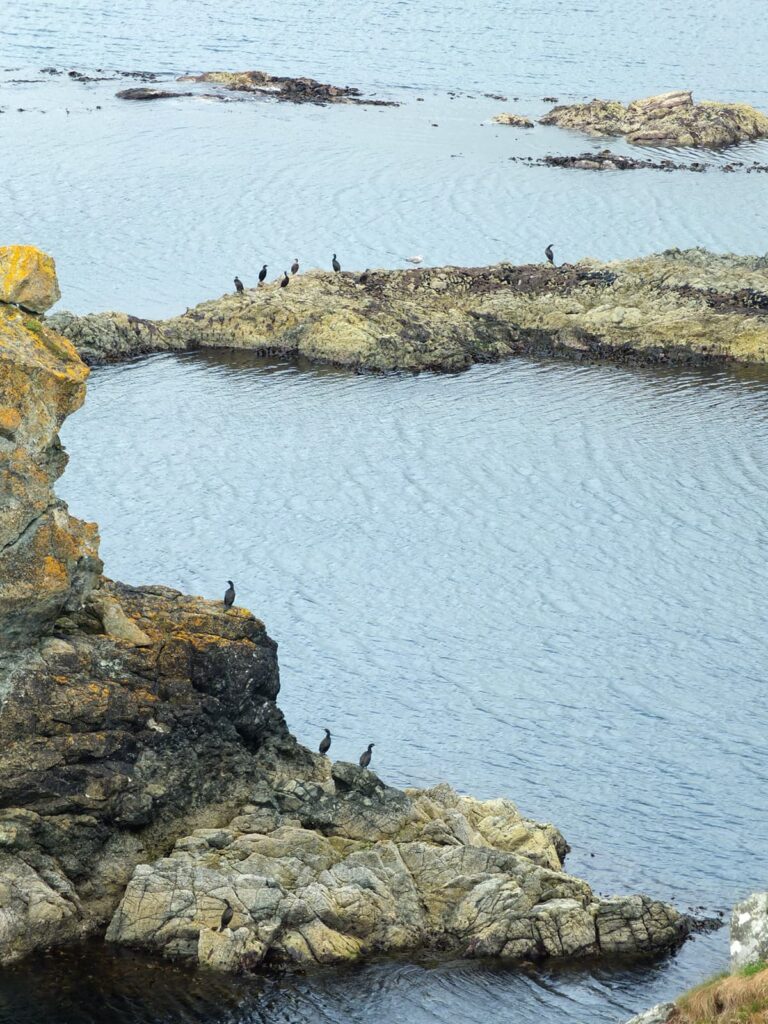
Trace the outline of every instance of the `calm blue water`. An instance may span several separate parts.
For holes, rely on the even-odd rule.
[[[222,355],[160,358],[95,372],[86,407],[64,427],[72,461],[60,488],[77,514],[100,521],[108,573],[133,582],[161,582],[216,597],[229,576],[280,643],[284,707],[297,736],[315,744],[324,725],[334,728],[337,756],[351,756],[375,736],[378,771],[393,784],[450,782],[477,795],[511,795],[528,814],[557,822],[574,847],[568,866],[604,892],[637,890],[714,911],[764,883],[768,866],[764,709],[767,393],[761,378],[644,373],[520,361],[455,377],[371,378],[305,371]],[[544,98],[631,97],[691,86],[699,98],[748,101],[768,110],[763,67],[768,32],[758,0],[709,6],[678,0],[641,12],[628,0],[596,4],[269,2],[251,8],[225,0],[143,0],[120,6],[101,0],[9,0],[0,37],[1,240],[36,243],[56,256],[66,308],[165,316],[230,288],[235,272],[250,284],[263,261],[277,277],[297,254],[305,266],[326,266],[335,250],[346,267],[402,266],[403,257],[420,252],[428,264],[537,260],[552,241],[559,259],[626,257],[675,245],[763,253],[768,235],[764,176],[632,173],[593,175],[512,164],[509,156],[579,151],[605,143],[538,126],[528,133],[488,124],[502,108],[539,116]],[[503,1020],[612,1024],[724,966],[724,932],[691,942],[675,959],[649,967],[523,973],[474,964],[377,964],[346,972],[253,985],[190,979],[163,966],[57,957],[0,974],[0,1020],[68,1022],[465,1022]],[[114,99],[124,82],[80,83],[39,73],[43,66],[164,71],[251,67],[316,77],[401,101],[400,108],[299,107],[252,100],[222,104],[195,98],[139,106]],[[742,158],[768,160],[768,145],[742,147]]]

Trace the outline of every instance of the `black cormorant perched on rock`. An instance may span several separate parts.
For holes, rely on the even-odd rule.
[[[360,276],[358,279],[358,283],[365,285],[367,283],[370,271],[367,268]]]
[[[225,610],[231,608],[235,600],[235,589],[232,581],[228,579],[228,587],[225,593],[223,601],[224,602]]]
[[[234,914],[233,908],[227,899],[224,899],[225,909],[221,916],[219,931],[222,932],[229,926]]]
[[[325,731],[326,735],[322,740],[319,746],[319,751],[322,755],[326,755],[331,745],[331,735],[330,731],[326,727]]]
[[[363,768],[367,768],[370,764],[372,756],[372,747],[376,744],[370,743],[365,751],[361,755],[359,759],[359,765]]]
[[[337,256],[334,252],[333,257],[332,264],[334,272],[340,272],[341,266],[337,258]]]
[[[235,276],[234,281],[237,293],[244,293],[244,286],[242,282],[237,275]]]
[[[280,283],[280,287],[283,288],[287,287],[290,279],[287,271],[284,271],[284,276]]]
[[[545,255],[549,263],[554,266],[554,255],[551,243],[545,248]]]
[[[261,269],[258,276],[259,283],[263,283],[267,275],[267,266],[268,265],[264,264]]]
[[[298,258],[295,258],[293,263],[291,266],[291,274],[294,275],[299,272],[299,262]]]

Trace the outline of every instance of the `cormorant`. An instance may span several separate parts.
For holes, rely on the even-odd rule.
[[[332,264],[334,272],[340,272],[341,266],[337,258],[337,256],[334,252],[333,257]]]
[[[225,609],[231,608],[234,602],[236,594],[233,582],[228,579],[228,587],[223,598]]]
[[[370,743],[365,751],[361,755],[359,759],[359,765],[363,768],[367,768],[370,764],[372,756],[372,747],[376,744]]]
[[[237,275],[235,276],[234,281],[237,293],[244,293],[244,287],[242,282]]]
[[[281,280],[280,285],[281,288],[286,288],[289,283],[290,278],[289,277],[287,271],[284,271],[284,278]]]
[[[325,731],[326,735],[322,740],[319,746],[319,751],[322,755],[326,755],[331,745],[331,735],[330,731],[326,727]]]
[[[368,268],[358,277],[358,283],[365,285],[367,283],[369,274],[370,272]]]
[[[259,283],[263,283],[267,275],[267,266],[268,265],[264,264],[261,269],[258,276]]]
[[[554,255],[551,243],[545,248],[545,255],[549,263],[554,266]]]
[[[222,914],[220,923],[219,932],[223,932],[229,925],[233,917],[234,913],[232,906],[227,899],[224,899],[225,909]]]
[[[291,267],[291,274],[294,275],[299,272],[299,263],[298,258],[295,258],[293,263]]]

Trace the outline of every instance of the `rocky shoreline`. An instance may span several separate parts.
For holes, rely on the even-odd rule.
[[[277,282],[205,302],[177,317],[154,322],[122,313],[56,314],[44,322],[71,340],[87,364],[117,361],[148,353],[213,348],[246,349],[262,355],[295,358],[369,371],[457,371],[476,363],[529,355],[638,364],[765,364],[768,360],[768,258],[712,254],[698,248],[609,263],[587,260],[558,267],[540,264],[371,271],[363,284],[358,273],[311,271],[294,278],[284,290]]]
[[[468,957],[500,957],[510,962],[658,954],[676,948],[697,924],[670,906],[640,895],[603,897],[562,869],[567,844],[555,827],[525,819],[509,800],[478,801],[445,787],[400,791],[385,785],[372,771],[312,754],[290,735],[276,701],[280,687],[276,644],[252,613],[157,586],[129,587],[103,577],[96,527],[73,518],[52,489],[66,462],[57,434],[62,423],[83,401],[87,371],[72,345],[36,318],[59,297],[52,261],[32,248],[10,247],[0,251],[0,480],[11,498],[0,510],[0,963],[94,936],[225,971],[341,963],[377,954],[411,955],[428,948]],[[231,920],[221,922],[227,900],[234,911]]]

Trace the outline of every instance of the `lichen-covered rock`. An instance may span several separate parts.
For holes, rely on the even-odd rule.
[[[690,91],[676,91],[634,101],[625,107],[621,102],[595,99],[588,103],[557,106],[540,119],[540,123],[583,131],[596,135],[625,136],[631,144],[659,146],[677,146],[718,149],[745,141],[768,137],[768,116],[747,104],[740,103],[694,102]]]
[[[768,961],[768,892],[753,894],[743,901],[735,905],[732,912],[730,930],[730,949],[731,967],[734,971],[760,961]]]
[[[768,361],[768,258],[718,255],[695,248],[605,264],[589,259],[555,268],[545,264],[467,268],[452,267],[370,272],[364,285],[355,274],[311,271],[293,279],[288,290],[276,283],[208,301],[173,319],[153,323],[112,313],[86,317],[58,314],[49,321],[74,341],[87,361],[100,362],[143,352],[208,348],[243,348],[265,355],[278,355],[371,370],[459,370],[475,362],[491,362],[521,353],[628,362],[695,363],[726,361],[761,363]]]
[[[0,302],[16,304],[31,312],[43,313],[61,298],[53,259],[32,246],[13,245],[0,248]]]
[[[534,124],[532,120],[526,116],[514,113],[506,112],[495,116],[491,119],[494,123],[520,128],[533,128]]]
[[[76,607],[86,597],[101,567],[98,557],[96,527],[69,516],[65,505],[53,494],[53,485],[67,464],[57,433],[65,417],[80,406],[84,398],[87,370],[70,341],[56,334],[32,315],[10,305],[0,304],[0,489],[4,497],[0,506],[0,657],[11,648],[25,646],[50,628],[63,608]],[[25,246],[16,260],[11,246],[5,250],[5,267],[42,267],[43,278],[52,265],[42,254],[32,257]],[[35,274],[20,271],[16,279],[29,281]],[[34,293],[44,306],[42,284]],[[30,299],[21,286],[13,293]],[[54,278],[46,287],[58,293]]]
[[[299,966],[340,963],[376,953],[435,948],[470,957],[491,956],[515,960],[658,952],[678,944],[687,932],[687,921],[670,908],[643,897],[597,898],[587,884],[562,871],[565,843],[555,829],[526,820],[507,800],[483,802],[460,796],[446,786],[402,792],[388,788],[370,771],[317,758],[310,775],[281,784],[274,777],[224,829],[199,829],[177,842],[171,854],[136,870],[106,935],[109,941],[148,948],[222,970],[250,969],[265,961]],[[227,899],[235,910],[227,931],[216,931]]]
[[[188,75],[180,77],[177,81],[184,82],[207,83],[233,91],[259,94],[294,103],[312,103],[316,104],[337,103],[349,103],[397,106],[393,101],[369,100],[362,97],[359,89],[352,87],[344,87],[323,83],[308,77],[297,77],[275,76],[259,70],[237,72],[221,71],[208,72],[198,75]]]

